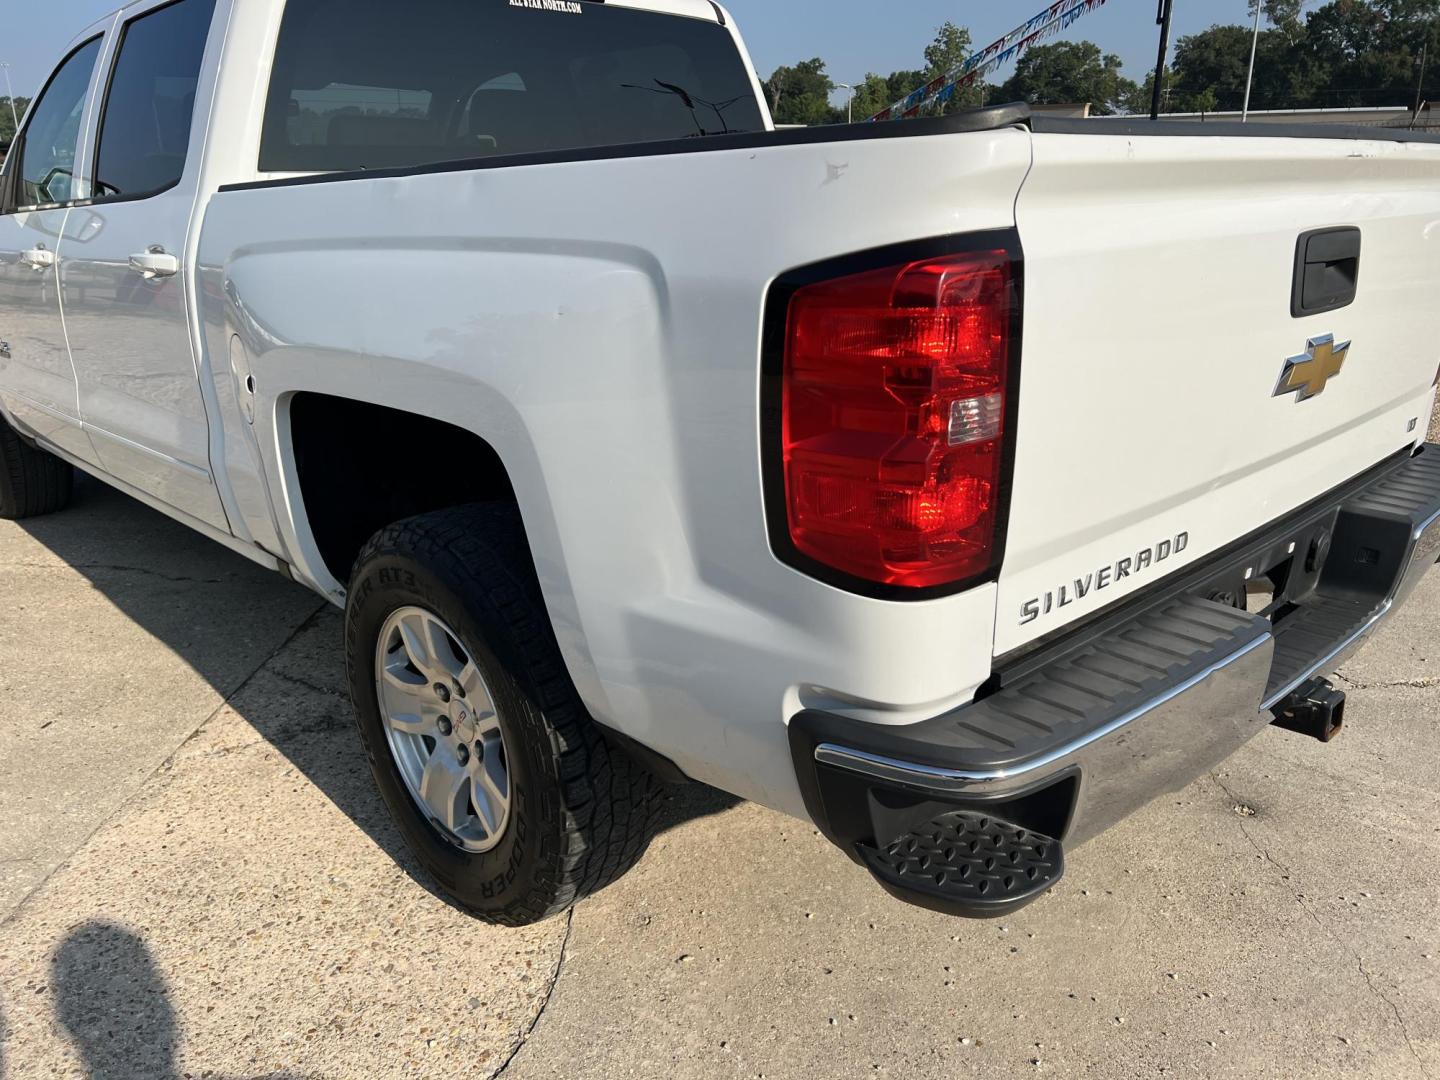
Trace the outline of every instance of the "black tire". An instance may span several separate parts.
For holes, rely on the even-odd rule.
[[[4,420],[0,418],[0,519],[17,520],[58,512],[69,504],[73,492],[74,470],[70,464],[24,441]]]
[[[408,845],[445,894],[482,919],[502,926],[524,926],[552,917],[620,877],[644,854],[662,801],[663,786],[651,772],[612,743],[589,716],[569,679],[541,598],[518,513],[507,505],[478,505],[444,511],[398,523],[378,533],[361,552],[352,577],[346,616],[347,671],[360,734],[382,795]],[[392,612],[407,606],[424,607],[444,620],[474,658],[492,694],[505,741],[512,788],[512,814],[497,847],[480,855],[451,843],[411,798],[390,749],[375,687],[378,635]]]

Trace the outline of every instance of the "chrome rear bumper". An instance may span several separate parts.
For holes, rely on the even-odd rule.
[[[1003,802],[1073,774],[1079,781],[1077,798],[1062,838],[1072,845],[1083,842],[1161,795],[1187,786],[1196,776],[1222,762],[1266,727],[1270,719],[1257,708],[1258,690],[1264,685],[1273,657],[1274,639],[1267,631],[1164,692],[1049,751],[1004,766],[987,769],[951,769],[889,758],[829,743],[817,745],[814,756],[818,765],[847,770],[908,789],[968,802],[976,800]]]
[[[1178,790],[1227,758],[1271,723],[1270,710],[1317,675],[1331,672],[1406,600],[1440,555],[1440,446],[1398,457],[1200,567],[1192,568],[1067,638],[997,674],[989,694],[962,709],[907,728],[887,728],[825,713],[807,712],[791,722],[791,744],[807,805],[822,830],[853,855],[905,836],[946,812],[982,813],[1073,845],[1091,838],[1158,796]],[[1283,580],[1284,598],[1267,617],[1211,600],[1229,583],[1258,574]]]

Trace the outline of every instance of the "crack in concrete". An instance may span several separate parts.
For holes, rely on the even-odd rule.
[[[1357,967],[1372,995],[1389,1007],[1400,1030],[1412,1057],[1414,1058],[1423,1076],[1429,1079],[1432,1075],[1425,1063],[1418,1053],[1409,1033],[1408,1028],[1397,1005],[1392,999],[1376,986],[1370,973],[1365,969],[1363,960],[1358,954],[1354,954],[1356,959]]]
[[[1440,687],[1440,677],[1419,677],[1414,679],[1375,683],[1366,683],[1353,679],[1341,672],[1336,672],[1336,676],[1350,688],[1360,690],[1411,689],[1427,690]]]
[[[119,564],[102,564],[66,563],[60,564],[19,562],[5,564],[5,569],[21,569],[35,571],[80,571],[85,572],[104,571],[132,574],[159,579],[174,584],[216,584],[241,583],[236,579],[212,578],[200,578],[169,575],[149,568]]]
[[[1236,818],[1242,835],[1252,848],[1268,863],[1279,870],[1299,908],[1340,948],[1351,955],[1371,995],[1388,1007],[1411,1055],[1423,1076],[1430,1080],[1432,1076],[1425,1062],[1420,1056],[1412,1040],[1406,1023],[1396,1003],[1375,984],[1371,975],[1365,968],[1363,957],[1340,938],[1307,904],[1302,893],[1296,891],[1289,883],[1293,875],[1289,868],[1278,860],[1252,836],[1243,819]],[[1210,777],[1236,806],[1241,802],[1215,771]]]
[[[273,669],[264,673],[266,674],[326,697],[336,697],[343,696],[342,691],[334,688],[328,688],[299,677],[277,669]]]
[[[86,835],[24,895],[0,921],[0,931],[4,929],[22,913],[51,879],[71,863],[76,854],[88,846],[99,832],[123,815],[126,809],[147,793],[152,782],[160,775],[171,771],[184,748],[191,742],[269,665],[303,633],[313,627],[322,614],[333,605],[323,600],[310,614],[305,617],[287,637],[236,686],[223,699],[180,743],[165,760],[157,766],[135,786],[134,790]]]
[[[574,908],[566,914],[566,927],[560,944],[559,955],[544,996],[534,1017],[511,1051],[495,1072],[490,1075],[489,1080],[498,1080],[506,1072],[529,1041],[550,1005],[559,982],[574,924]]]
[[[283,732],[259,735],[253,739],[233,745],[220,747],[198,756],[207,760],[218,760],[257,749],[271,749],[287,757],[285,748],[293,739],[317,735],[331,736],[338,731],[345,731],[345,721],[333,718],[324,718],[317,721],[286,726]],[[243,714],[238,714],[243,721]]]

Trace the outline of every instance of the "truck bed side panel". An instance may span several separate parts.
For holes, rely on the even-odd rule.
[[[289,558],[322,587],[334,588],[316,552],[285,446],[286,399],[301,390],[355,397],[447,420],[477,433],[497,449],[516,488],[553,622],[575,682],[595,716],[673,758],[696,777],[771,805],[803,814],[783,724],[808,700],[839,701],[886,724],[912,720],[968,699],[990,673],[994,585],[930,604],[891,604],[839,591],[780,565],[770,550],[759,465],[759,354],[764,299],[771,280],[788,269],[856,251],[958,233],[1013,227],[1014,199],[1030,163],[1030,133],[1010,128],[969,134],[806,143],[370,178],[221,192],[206,211],[200,260],[207,348],[218,371],[236,333],[246,345],[257,388],[256,424]]]

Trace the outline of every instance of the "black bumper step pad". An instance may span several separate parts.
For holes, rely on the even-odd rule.
[[[1440,529],[1431,528],[1423,537],[1418,533],[1440,515],[1440,447],[1427,447],[1342,504],[1336,517],[1332,543],[1315,591],[1296,610],[1275,623],[1276,652],[1265,701],[1273,705],[1320,668],[1339,661],[1383,612],[1392,599],[1405,600],[1405,591],[1440,552]]]
[[[1399,467],[1346,504],[1345,509],[1371,517],[1398,520],[1411,527],[1418,526],[1440,512],[1440,445],[1432,445],[1407,460]]]
[[[1374,598],[1359,598],[1345,594],[1328,597],[1318,596],[1290,617],[1276,624],[1273,631],[1276,642],[1275,655],[1264,702],[1269,705],[1279,701],[1314,669],[1317,659],[1328,656],[1353,639],[1373,621],[1383,604]]]
[[[1017,910],[1041,896],[1064,875],[1064,856],[1061,842],[976,811],[949,811],[880,849],[862,845],[858,850],[863,862],[884,888],[899,899],[946,914],[974,918],[993,918]]]
[[[989,698],[917,724],[887,729],[822,714],[805,714],[802,725],[814,729],[814,741],[856,746],[899,760],[958,770],[1009,769],[1057,751],[1156,699],[1168,689],[1198,676],[1270,633],[1270,624],[1257,616],[1200,598],[1180,596],[1092,641],[1062,659],[1019,679]]]

